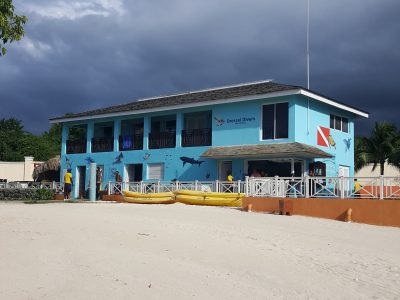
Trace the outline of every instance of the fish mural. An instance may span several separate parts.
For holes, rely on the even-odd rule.
[[[349,138],[347,139],[343,139],[343,143],[344,142],[346,149],[345,147],[345,152],[351,151],[350,150],[351,144],[351,140],[353,139]]]
[[[95,160],[94,159],[90,157],[86,157],[85,160],[87,164],[94,163],[95,163]]]
[[[219,126],[223,125],[225,122],[226,121],[222,118],[218,117],[214,117],[215,121],[216,121],[216,125]]]
[[[69,158],[67,156],[65,159],[66,167],[67,169],[71,168],[72,163],[71,162]]]
[[[122,162],[123,157],[124,157],[122,152],[116,157],[115,158],[113,164],[118,164]]]
[[[183,165],[184,167],[186,163],[188,163],[192,165],[196,165],[197,164],[200,168],[201,163],[205,162],[203,161],[195,160],[194,158],[184,157],[180,157],[180,159],[183,163]]]
[[[336,150],[336,143],[332,136],[330,135],[328,135],[328,137],[329,147],[334,147]]]

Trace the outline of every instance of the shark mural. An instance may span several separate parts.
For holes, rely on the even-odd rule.
[[[200,168],[201,163],[205,162],[204,161],[196,160],[193,158],[191,158],[183,156],[184,157],[180,157],[180,159],[183,163],[183,165],[184,167],[186,163],[188,163],[192,165],[196,165],[197,164]]]
[[[345,152],[351,151],[350,150],[351,144],[351,140],[353,139],[349,138],[347,139],[343,139],[343,143],[344,142],[346,149],[345,147]]]
[[[124,157],[122,152],[116,157],[115,158],[113,164],[118,164],[122,162],[123,157]]]

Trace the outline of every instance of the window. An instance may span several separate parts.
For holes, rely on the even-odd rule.
[[[262,122],[262,140],[269,139],[275,139],[288,138],[288,102],[284,103],[280,103],[268,105],[263,105]]]
[[[147,176],[149,180],[163,180],[164,176],[164,164],[162,163],[155,163],[151,164],[148,164],[147,168],[148,168]]]
[[[330,128],[334,129],[348,133],[349,131],[349,123],[347,118],[336,116],[331,114],[330,117]]]

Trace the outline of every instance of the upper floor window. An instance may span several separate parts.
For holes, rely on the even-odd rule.
[[[342,117],[330,114],[330,128],[333,129],[334,129],[348,133],[349,131],[349,123],[347,118]]]
[[[277,139],[288,138],[288,104],[286,101],[285,103],[281,103],[266,105],[263,106],[262,117],[262,140],[269,139]]]

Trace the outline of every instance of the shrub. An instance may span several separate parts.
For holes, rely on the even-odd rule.
[[[55,190],[45,189],[1,189],[0,192],[0,200],[54,200]]]

